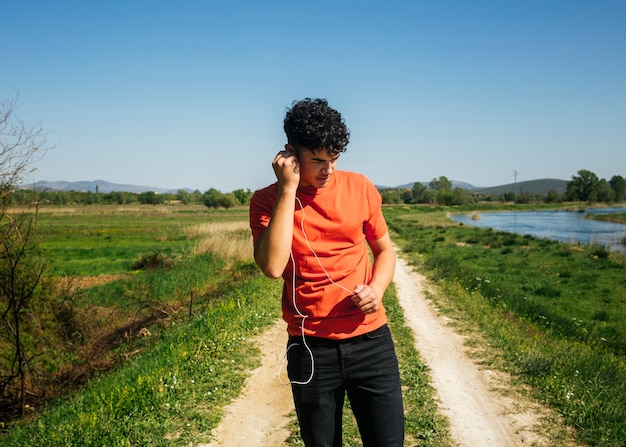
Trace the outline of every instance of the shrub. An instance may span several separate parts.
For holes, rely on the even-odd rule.
[[[153,270],[161,268],[171,268],[175,263],[174,259],[164,253],[158,252],[153,252],[153,253],[141,255],[134,263],[132,266],[132,270]]]

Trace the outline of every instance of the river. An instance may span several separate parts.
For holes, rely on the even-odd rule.
[[[613,250],[626,253],[626,247],[622,242],[626,234],[626,224],[598,221],[585,218],[586,214],[602,214],[618,212],[626,212],[626,207],[616,207],[612,208],[597,208],[589,209],[584,212],[576,212],[561,210],[524,211],[482,212],[475,212],[468,214],[452,214],[451,217],[454,221],[468,225],[515,233],[525,235],[531,235],[536,237],[556,240],[568,243],[598,244]],[[472,219],[473,214],[478,214],[478,219]]]

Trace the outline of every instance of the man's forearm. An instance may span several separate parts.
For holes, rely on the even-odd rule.
[[[255,250],[254,254],[256,263],[261,269],[265,275],[271,278],[278,278],[282,276],[290,256],[293,234],[293,218],[295,210],[295,190],[286,189],[280,191],[277,197],[271,219],[267,229],[255,245]]]
[[[374,259],[372,279],[369,285],[380,294],[379,298],[382,299],[382,296],[391,282],[395,271],[396,255],[394,250],[387,249],[380,252]]]

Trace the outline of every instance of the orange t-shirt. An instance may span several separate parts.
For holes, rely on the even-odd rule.
[[[336,170],[325,188],[299,187],[295,206],[292,256],[282,276],[284,281],[282,300],[283,319],[288,323],[288,332],[292,335],[301,335],[303,318],[305,335],[332,339],[342,339],[359,335],[375,330],[387,322],[382,304],[377,312],[365,315],[351,300],[353,289],[360,284],[369,284],[372,273],[366,241],[379,239],[388,232],[381,208],[382,198],[376,188],[364,175]],[[275,183],[254,193],[250,203],[250,224],[254,242],[259,239],[269,224],[279,185]]]

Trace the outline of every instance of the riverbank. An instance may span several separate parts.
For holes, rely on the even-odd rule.
[[[617,213],[603,214],[587,214],[586,217],[587,219],[600,220],[598,221],[612,222],[617,223],[626,224],[626,212],[615,212]]]
[[[626,409],[623,404],[626,400],[623,384],[626,380],[626,273],[624,255],[596,247],[567,244],[545,239],[459,224],[445,218],[447,210],[425,213],[415,207],[393,207],[385,210],[387,220],[403,252],[452,299],[437,303],[442,310],[466,326],[469,332],[481,334],[469,343],[485,342],[504,353],[500,359],[486,358],[484,362],[508,373],[529,387],[535,397],[563,415],[567,425],[578,428],[581,440],[591,445],[620,446],[626,437]]]
[[[555,240],[571,244],[580,244],[601,246],[617,252],[626,253],[626,225],[618,220],[620,215],[626,215],[624,207],[580,209],[575,213],[568,209],[531,210],[475,211],[471,213],[456,213],[450,214],[450,218],[460,224],[525,235],[530,235],[538,238]]]

